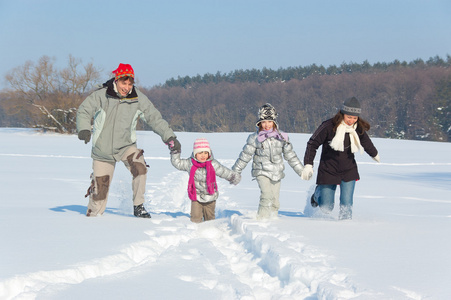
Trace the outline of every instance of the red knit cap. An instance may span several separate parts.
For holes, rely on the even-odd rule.
[[[119,78],[128,76],[134,78],[134,71],[131,65],[129,64],[124,64],[120,63],[117,69],[112,72],[115,76],[115,80],[118,80]]]

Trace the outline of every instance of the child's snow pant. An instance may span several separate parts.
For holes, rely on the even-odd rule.
[[[260,196],[260,200],[257,215],[257,219],[267,219],[273,217],[271,216],[276,216],[280,206],[279,199],[281,181],[271,181],[268,177],[264,176],[257,176],[256,179],[260,188],[261,193]]]
[[[191,201],[191,216],[190,220],[195,223],[199,223],[202,222],[202,218],[204,221],[213,220],[215,219],[215,207],[216,201],[213,201],[204,203],[197,201]]]
[[[93,216],[102,215],[106,208],[110,184],[111,184],[116,163],[93,160],[93,172],[91,176],[91,183],[88,207],[86,215],[89,216]],[[132,183],[133,197],[133,204],[136,206],[144,203],[144,197],[146,185],[147,173],[147,169],[142,150],[137,149],[135,146],[131,146],[124,154],[121,159],[125,166],[131,173],[133,177]]]

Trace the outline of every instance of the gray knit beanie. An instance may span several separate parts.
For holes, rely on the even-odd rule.
[[[265,121],[272,121],[278,126],[277,122],[276,120],[278,115],[275,109],[271,104],[267,103],[266,104],[260,107],[258,113],[258,118],[259,118],[256,124],[257,128],[258,127],[260,122]]]
[[[345,101],[341,109],[341,112],[344,114],[355,116],[360,116],[361,112],[361,107],[359,101],[354,97],[351,98]]]

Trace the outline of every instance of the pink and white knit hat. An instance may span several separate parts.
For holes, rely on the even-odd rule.
[[[200,152],[207,151],[211,157],[211,151],[209,143],[207,139],[203,138],[199,138],[195,140],[193,147],[193,152],[194,156],[198,153]]]

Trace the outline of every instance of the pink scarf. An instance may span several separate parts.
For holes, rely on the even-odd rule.
[[[201,163],[196,160],[192,158],[191,159],[193,166],[191,167],[189,180],[188,185],[188,192],[189,198],[193,201],[197,201],[197,194],[196,190],[194,176],[195,178],[195,173],[198,168],[206,168],[207,173],[206,176],[207,190],[210,195],[212,195],[217,191],[216,176],[215,171],[210,160],[203,163]]]

